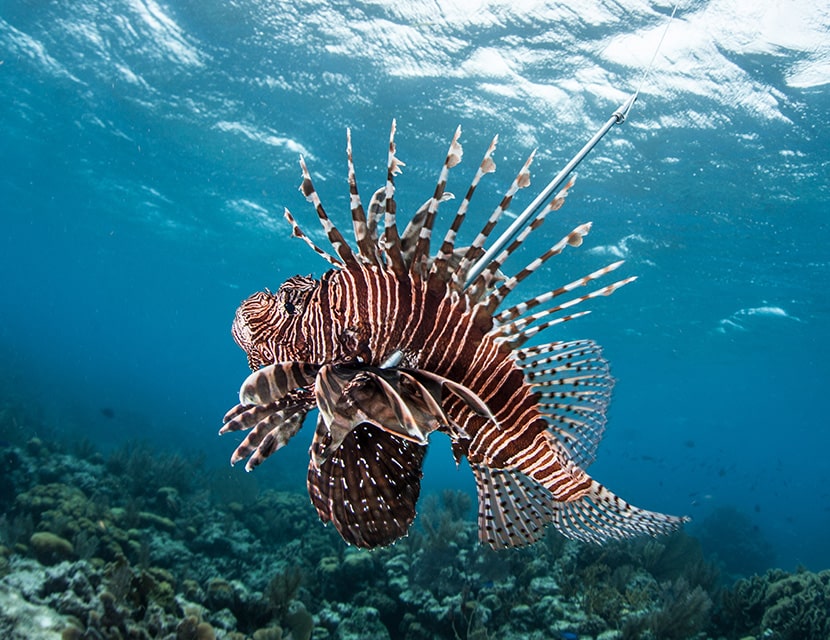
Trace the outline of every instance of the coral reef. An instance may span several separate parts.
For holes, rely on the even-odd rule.
[[[702,541],[686,534],[598,546],[569,542],[552,532],[534,547],[496,553],[478,544],[470,495],[452,491],[425,496],[411,534],[391,547],[369,551],[347,547],[331,528],[321,526],[304,492],[233,488],[213,478],[200,460],[156,452],[146,444],[128,444],[106,457],[88,443],[64,447],[47,440],[7,441],[0,448],[0,506],[0,636],[11,638],[217,640],[347,640],[362,638],[416,640],[555,639],[606,640],[764,637],[778,639],[830,637],[830,573],[768,571],[723,588],[717,569],[704,553],[708,545],[720,544],[716,555],[727,572],[748,569],[761,543],[757,535],[749,541],[750,551],[733,566],[722,562],[728,547],[715,534],[724,521],[746,525],[735,513],[719,514]],[[194,469],[209,481],[196,487]]]
[[[777,568],[760,575],[738,581],[733,587],[724,591],[721,597],[721,610],[715,614],[716,627],[728,636],[754,635],[775,640],[792,640],[810,638],[830,638],[830,570],[814,573],[803,570],[791,574]]]

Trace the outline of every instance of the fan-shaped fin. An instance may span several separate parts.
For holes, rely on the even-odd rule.
[[[487,543],[491,548],[496,549],[524,546],[538,541],[544,534],[545,527],[553,518],[553,510],[550,505],[552,500],[549,492],[520,472],[501,469],[495,469],[482,465],[471,465],[476,481],[479,506],[478,520],[479,540],[482,544]]]
[[[407,534],[415,515],[415,507],[420,491],[421,470],[427,447],[403,439],[367,424],[360,424],[349,433],[340,447],[318,467],[310,464],[307,482],[310,497],[322,521],[332,523],[346,542],[359,547],[370,548],[387,545]]]
[[[601,348],[592,341],[578,341],[553,343],[516,353],[517,362],[523,369],[526,379],[541,396],[537,405],[550,426],[552,432],[569,451],[574,462],[584,469],[594,461],[597,447],[604,433],[606,422],[606,412],[614,382],[607,362],[601,355]]]
[[[590,490],[578,500],[553,503],[553,523],[560,532],[567,537],[593,543],[603,543],[608,541],[645,535],[657,536],[673,532],[683,523],[689,521],[689,518],[672,516],[642,509],[632,505],[617,496],[595,480],[591,480]]]

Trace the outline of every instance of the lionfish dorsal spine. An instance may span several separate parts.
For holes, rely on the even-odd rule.
[[[304,241],[311,249],[325,260],[337,268],[343,268],[343,263],[315,244],[302,230],[291,213],[288,208],[284,208],[284,216],[292,228],[292,235]]]
[[[460,291],[465,289],[465,281],[467,272],[474,262],[483,252],[483,248],[491,232],[503,214],[509,207],[515,194],[520,189],[530,185],[530,167],[535,155],[535,149],[529,156],[501,200],[499,204],[494,210],[481,230],[478,234],[454,271],[452,278],[455,285]]]
[[[520,334],[523,332],[529,336],[538,332],[538,330],[530,333],[531,330],[525,330],[528,326],[544,318],[572,307],[585,301],[601,296],[607,296],[623,286],[635,280],[637,276],[631,276],[600,288],[582,296],[576,297],[554,306],[532,314],[517,318],[517,319],[499,327],[497,331],[504,334]]]
[[[485,174],[494,172],[496,167],[495,163],[492,158],[498,139],[497,134],[492,140],[473,178],[465,196],[461,203],[437,253],[432,268],[432,272],[443,281],[447,281],[449,277],[447,263],[453,256],[455,252],[455,243],[458,232],[465,218],[470,202],[481,179]]]
[[[414,273],[426,275],[426,262],[429,257],[430,249],[431,235],[438,208],[444,198],[449,171],[461,161],[464,150],[459,142],[461,128],[459,124],[454,133],[433,194],[428,203],[424,222],[420,229],[409,269]]]
[[[396,221],[396,202],[394,198],[395,190],[394,177],[402,172],[401,167],[406,166],[396,156],[396,148],[394,140],[396,129],[396,122],[393,118],[389,140],[387,171],[387,177],[385,189],[384,248],[392,270],[398,278],[403,278],[408,272],[402,255],[401,242]]]
[[[347,151],[348,179],[350,195],[350,207],[353,225],[353,229],[358,249],[358,257],[365,263],[372,265],[380,265],[376,232],[373,232],[369,223],[359,195],[352,153],[351,130],[347,127]]]
[[[549,301],[558,296],[576,289],[615,270],[623,264],[624,259],[610,264],[589,274],[562,286],[514,305],[494,316],[495,323],[503,324],[524,314],[529,310]],[[522,271],[515,276],[504,283],[501,287],[507,287],[506,293],[498,295],[501,301],[516,285],[509,286],[513,279],[520,283]],[[559,247],[562,241],[549,250],[552,256],[560,252],[563,247]],[[543,256],[536,260],[543,261],[547,258]],[[530,272],[530,264],[525,270]]]
[[[357,259],[348,243],[334,224],[329,218],[324,209],[321,201],[313,185],[313,181],[303,158],[301,156],[300,161],[303,176],[303,180],[300,189],[306,198],[314,207],[324,231],[340,259],[349,267],[357,267],[358,263]]]
[[[484,302],[492,315],[504,299],[517,285],[543,265],[552,257],[561,253],[565,246],[580,246],[583,237],[592,226],[588,223],[579,226],[540,256],[535,259],[514,275],[508,278],[504,282],[488,295]],[[559,209],[562,205],[569,190],[575,182],[575,175],[552,201],[550,205],[537,215],[525,229],[519,233],[515,240],[493,260],[475,282],[487,274],[492,278],[511,254],[522,244],[528,235],[541,225],[548,213]]]

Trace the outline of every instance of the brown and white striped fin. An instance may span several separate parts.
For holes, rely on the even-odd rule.
[[[492,158],[499,136],[495,136],[491,142],[476,172],[464,198],[460,204],[454,219],[448,230],[436,255],[432,268],[432,272],[443,281],[448,281],[450,270],[447,265],[456,252],[455,243],[457,234],[465,218],[472,197],[481,179],[484,175],[495,171],[496,166]]]
[[[596,543],[642,535],[661,535],[677,529],[686,519],[645,510],[635,507],[611,492],[592,478],[567,455],[562,443],[553,432],[545,431],[539,434],[530,445],[506,461],[506,468],[524,473],[529,480],[542,486],[552,496],[549,505],[553,512],[552,521],[559,531],[568,537]]]
[[[569,538],[600,544],[608,541],[647,535],[655,536],[669,534],[690,518],[673,516],[645,510],[634,506],[619,497],[592,479],[590,487],[583,497],[572,501],[554,501],[552,523],[563,535]]]
[[[540,332],[553,326],[567,322],[586,315],[591,314],[590,310],[583,311],[559,317],[517,333],[503,333],[500,327],[496,327],[493,331],[497,336],[495,339],[496,343],[506,345],[513,349],[520,347],[529,339]]]
[[[236,405],[225,414],[223,421],[223,425],[219,432],[220,436],[226,433],[245,430],[253,428],[260,422],[276,412],[280,411],[284,407],[284,403],[280,402],[274,402],[261,405],[240,404]]]
[[[386,187],[381,187],[375,191],[370,199],[367,215],[367,231],[369,239],[375,244],[377,253],[380,254],[383,249],[382,243],[378,231],[379,222],[385,217],[385,209]]]
[[[471,245],[453,274],[452,279],[457,289],[462,291],[466,278],[466,274],[471,266],[483,253],[484,244],[503,213],[508,209],[514,196],[519,189],[527,187],[530,183],[530,167],[535,155],[535,149],[530,155],[513,181],[499,204],[490,216],[488,220]]]
[[[255,405],[263,405],[280,400],[296,389],[303,387],[310,387],[314,382],[319,366],[303,362],[279,362],[262,368],[250,374],[240,387],[239,398],[240,404]]]
[[[318,467],[342,444],[348,434],[361,423],[371,424],[396,436],[425,445],[429,434],[449,422],[434,396],[410,374],[402,374],[396,369],[379,369],[372,367],[349,367],[334,365],[323,365],[317,375],[314,394],[321,417],[312,445],[312,463]]]
[[[529,310],[558,296],[571,291],[605,275],[615,270],[625,262],[621,260],[608,265],[585,276],[544,294],[535,297],[513,306],[505,310],[494,316],[494,319],[497,323],[502,324],[519,316],[525,313]],[[506,295],[506,293],[500,296],[502,300]]]
[[[471,290],[479,290],[487,283],[492,281],[510,255],[514,253],[535,230],[540,227],[549,213],[558,209],[562,206],[569,190],[575,182],[575,175],[547,206],[523,229],[519,232],[513,241],[492,260],[470,286]],[[582,236],[591,228],[589,224],[580,226],[556,245],[534,261],[512,278],[508,278],[506,282],[488,296],[483,303],[491,314],[498,306],[503,298],[522,280],[538,268],[551,257],[558,254],[567,243],[578,247],[582,242]]]
[[[383,248],[388,258],[388,265],[398,277],[402,277],[408,272],[401,251],[401,243],[396,221],[396,202],[394,198],[395,189],[394,182],[394,177],[401,173],[401,167],[406,166],[396,156],[396,148],[394,140],[396,129],[396,122],[393,118],[390,134],[387,169],[387,177],[385,191],[385,200],[384,233]]]
[[[601,296],[608,296],[618,289],[636,280],[638,276],[632,276],[613,283],[584,295],[569,300],[548,309],[518,318],[506,324],[496,326],[492,331],[500,336],[499,341],[518,346],[524,343],[527,339],[552,326],[575,318],[590,312],[585,311],[547,321],[533,327],[529,326],[537,321],[591,299]]]
[[[315,189],[309,172],[302,155],[299,162],[302,170],[303,178],[300,188],[301,191],[308,201],[314,206],[321,224],[326,234],[336,253],[343,262],[349,267],[357,267],[358,263],[357,259],[348,243],[334,224],[327,215],[323,207],[320,199]]]
[[[278,411],[273,411],[257,423],[247,436],[237,447],[232,455],[230,463],[234,465],[244,458],[250,457],[245,466],[246,471],[250,471],[258,465],[273,453],[285,445],[301,428],[307,411],[295,406]]]
[[[420,491],[422,468],[426,447],[406,440],[364,423],[352,430],[339,448],[318,467],[309,466],[307,482],[310,496],[321,520],[332,523],[346,542],[359,547],[370,548],[388,545],[407,534],[415,516],[415,507]]]
[[[426,275],[427,267],[427,261],[430,256],[430,246],[432,230],[439,205],[444,199],[449,170],[457,165],[461,161],[463,154],[463,149],[459,141],[462,127],[458,126],[455,131],[453,136],[432,197],[428,203],[424,222],[420,230],[410,266],[411,273]]]
[[[347,127],[347,151],[348,179],[350,195],[350,206],[355,238],[358,249],[358,258],[365,263],[375,265],[380,265],[378,252],[376,232],[372,233],[367,222],[367,218],[359,194],[357,184],[352,152],[351,131]]]
[[[498,428],[500,428],[499,422],[484,400],[470,388],[460,383],[433,372],[422,369],[404,369],[400,369],[416,379],[427,382],[439,385],[463,401],[473,412],[486,419]]]
[[[431,200],[428,200],[420,207],[407,225],[401,237],[402,254],[405,262],[411,269],[412,262],[417,245],[421,230],[425,224]],[[453,199],[455,195],[445,192],[442,197],[442,202]]]
[[[608,363],[601,355],[601,348],[593,341],[581,340],[569,342],[560,342],[517,352],[517,361],[525,374],[526,379],[540,396],[537,406],[550,426],[552,432],[569,451],[574,462],[584,469],[594,461],[598,445],[604,433],[606,422],[606,413],[614,383]]]
[[[332,265],[338,268],[342,268],[344,263],[332,256],[327,252],[319,247],[303,232],[290,212],[286,207],[284,210],[284,216],[291,226],[293,236],[302,240],[315,252]]]
[[[475,477],[479,502],[478,521],[479,541],[497,549],[526,546],[537,541],[544,535],[545,526],[553,519],[552,498],[549,492],[520,472],[508,470],[491,468],[485,465],[471,465]]]
[[[287,417],[275,425],[265,436],[253,452],[245,466],[245,470],[249,472],[259,465],[268,457],[287,443],[290,438],[297,433],[302,426],[307,412],[301,411]]]
[[[285,416],[291,415],[301,410],[310,410],[314,405],[314,399],[312,393],[306,389],[296,389],[275,401],[258,404],[245,404],[241,403],[235,406],[227,412],[223,419],[223,425],[219,432],[220,435],[231,432],[252,429],[275,413]]]

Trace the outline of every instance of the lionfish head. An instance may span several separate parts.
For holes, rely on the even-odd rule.
[[[301,361],[306,359],[309,352],[309,344],[302,331],[302,318],[312,291],[319,285],[318,281],[310,277],[295,275],[282,284],[275,294],[267,290],[254,293],[241,303],[236,312],[231,331],[235,341],[247,353],[249,366],[254,370],[276,362]]]

